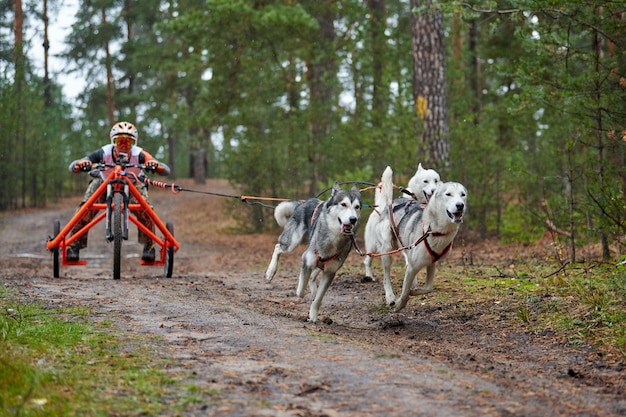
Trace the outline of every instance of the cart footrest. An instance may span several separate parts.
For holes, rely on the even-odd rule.
[[[82,266],[87,265],[87,261],[85,260],[80,260],[76,261],[66,261],[62,264],[65,266]]]
[[[164,266],[164,263],[160,261],[156,260],[152,262],[148,262],[143,260],[140,260],[140,265],[145,266]]]

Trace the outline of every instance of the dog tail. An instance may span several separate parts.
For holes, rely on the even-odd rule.
[[[393,172],[391,168],[387,166],[383,173],[381,178],[381,182],[380,193],[376,192],[375,202],[378,208],[382,209],[393,201]]]
[[[277,223],[280,227],[284,226],[292,215],[298,202],[294,201],[286,201],[281,203],[274,209],[274,216]]]

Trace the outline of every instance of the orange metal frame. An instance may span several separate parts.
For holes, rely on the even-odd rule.
[[[87,265],[87,260],[68,261],[66,257],[66,248],[83,235],[90,229],[105,218],[107,205],[103,203],[96,202],[102,195],[107,193],[107,184],[114,180],[125,179],[128,185],[130,194],[135,197],[138,203],[132,203],[128,204],[129,214],[128,219],[133,223],[150,238],[161,247],[160,256],[150,263],[141,260],[140,265],[163,266],[165,263],[167,248],[174,247],[174,252],[179,249],[180,245],[166,226],[159,218],[153,209],[142,196],[132,181],[126,174],[121,165],[115,165],[114,169],[107,177],[92,196],[84,203],[60,232],[51,240],[47,242],[47,250],[59,248],[61,252],[61,264],[65,266],[74,265]],[[72,236],[66,237],[87,210],[103,211]],[[157,229],[164,235],[162,239],[141,223],[132,212],[145,211],[149,215]],[[114,182],[113,187],[121,187]]]

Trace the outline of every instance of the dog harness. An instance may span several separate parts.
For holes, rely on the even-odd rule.
[[[392,231],[395,237],[403,248],[405,246],[400,237],[399,223],[408,215],[412,214],[418,210],[423,210],[427,205],[416,202],[418,201],[401,198],[395,200],[388,207],[388,214],[390,219]],[[424,230],[424,223],[422,223],[422,235],[413,246],[423,241],[426,249],[434,263],[448,254],[452,247],[452,241],[443,251],[439,253],[435,252],[429,244],[427,239],[428,235],[439,237],[447,235],[448,234],[443,233],[427,231]],[[395,212],[402,208],[405,208],[405,213],[399,221],[396,221]]]
[[[438,253],[433,250],[428,243],[428,239],[424,239],[424,244],[426,248],[434,263],[443,257],[451,250],[452,246],[452,242],[450,242],[442,252]],[[436,232],[430,232],[431,235],[438,237],[447,235],[447,234]],[[422,229],[424,235],[424,225],[422,222]]]
[[[387,209],[391,224],[392,231],[395,237],[400,243],[401,246],[405,246],[400,237],[399,223],[403,220],[406,216],[411,215],[418,210],[423,210],[426,206],[414,200],[404,198],[400,198],[395,200],[389,205]],[[405,211],[403,216],[397,222],[395,213],[404,207]]]

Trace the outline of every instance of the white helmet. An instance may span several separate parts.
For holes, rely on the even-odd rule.
[[[130,136],[133,140],[133,145],[136,145],[138,140],[138,131],[135,126],[131,123],[127,122],[117,122],[111,129],[110,133],[110,137],[111,143],[115,144],[115,137],[122,134]]]

